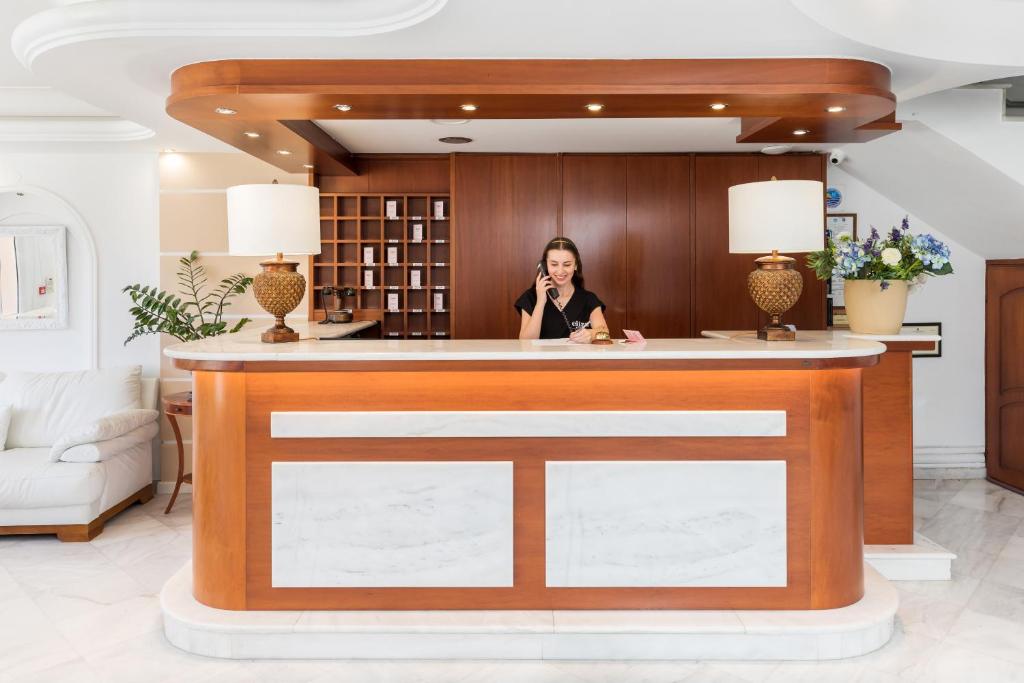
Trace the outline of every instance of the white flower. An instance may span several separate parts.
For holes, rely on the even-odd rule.
[[[882,249],[881,256],[881,260],[885,265],[894,266],[900,263],[902,257],[899,249],[892,247]]]
[[[841,241],[848,242],[853,241],[853,235],[849,232],[842,232],[837,235],[836,241]]]

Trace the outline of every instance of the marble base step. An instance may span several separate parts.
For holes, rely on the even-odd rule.
[[[950,580],[952,563],[957,556],[936,543],[919,534],[915,533],[913,545],[865,545],[864,550],[865,560],[888,580]]]
[[[896,588],[869,566],[865,566],[865,596],[853,605],[839,609],[806,611],[409,611],[405,612],[327,611],[227,611],[210,608],[193,599],[191,588],[191,564],[187,564],[165,584],[160,596],[166,638],[178,648],[199,655],[236,659],[516,659],[541,660],[825,660],[859,656],[883,646],[892,635],[898,600]]]

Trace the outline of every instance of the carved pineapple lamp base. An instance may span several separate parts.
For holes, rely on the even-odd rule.
[[[284,317],[295,309],[301,301],[306,289],[306,281],[303,275],[297,272],[298,261],[284,261],[282,253],[278,253],[276,259],[261,262],[262,272],[255,276],[253,283],[254,294],[261,307],[275,317],[275,325],[262,333],[261,341],[265,343],[274,343],[295,342],[299,340],[299,334],[285,324]]]
[[[798,300],[802,291],[803,279],[799,271],[794,269],[795,259],[781,255],[774,249],[771,255],[756,259],[757,268],[748,275],[748,290],[753,301],[759,308],[770,316],[770,322],[757,332],[758,339],[768,341],[795,341],[796,333],[781,323],[781,315],[790,309]]]

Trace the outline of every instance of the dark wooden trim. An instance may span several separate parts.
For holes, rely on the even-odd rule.
[[[337,163],[340,168],[340,175],[360,175],[360,166],[357,158],[345,147],[312,121],[306,120],[282,120],[280,123],[315,147],[319,152]],[[329,170],[323,160],[318,153],[313,164],[322,171]]]
[[[13,535],[44,534],[55,534],[61,542],[86,542],[91,540],[101,533],[106,522],[136,502],[143,504],[152,499],[154,495],[154,486],[151,482],[102,513],[95,519],[86,524],[44,525],[0,526],[0,536]]]

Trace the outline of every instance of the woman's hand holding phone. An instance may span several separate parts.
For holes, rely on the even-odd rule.
[[[547,293],[551,290],[555,288],[550,276],[544,275],[539,269],[538,272],[535,285],[538,301],[542,305],[546,296],[551,296]]]

